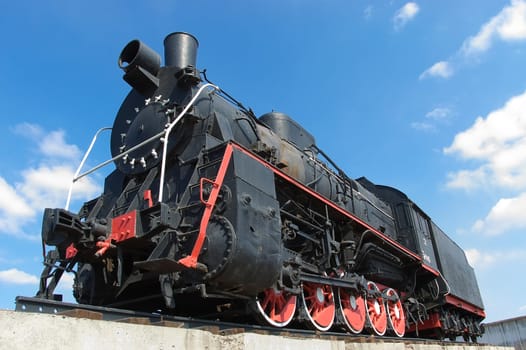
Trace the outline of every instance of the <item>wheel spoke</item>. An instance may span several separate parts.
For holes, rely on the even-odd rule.
[[[394,297],[395,301],[387,300],[386,303],[386,307],[387,309],[389,326],[398,337],[403,337],[405,334],[405,330],[406,322],[405,315],[402,303],[398,295],[394,289],[390,288],[383,292],[388,296]]]
[[[308,325],[318,330],[325,331],[331,327],[333,323],[336,310],[332,288],[330,286],[321,284],[304,282],[302,290],[302,299],[305,312],[309,321]]]
[[[256,314],[260,320],[267,324],[268,324],[278,327],[284,327],[290,323],[295,313],[297,300],[297,296],[284,291],[278,291],[273,288],[270,288],[261,293],[255,301],[255,306]]]
[[[271,299],[269,295],[267,294],[266,293],[262,303],[261,304],[262,309],[266,310],[267,308],[267,307],[271,301]]]
[[[368,307],[367,312],[367,317],[369,321],[369,324],[373,331],[378,335],[384,335],[387,329],[387,315],[385,306],[383,298],[378,294],[380,293],[379,289],[375,283],[370,280],[367,284],[368,293],[367,294],[367,303]]]

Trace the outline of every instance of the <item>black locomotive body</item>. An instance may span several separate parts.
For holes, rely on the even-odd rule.
[[[81,303],[208,317],[243,320],[254,318],[278,327],[284,327],[291,322],[324,331],[332,328],[358,333],[368,329],[380,335],[390,332],[402,337],[406,332],[422,336],[475,338],[482,333],[483,306],[475,277],[462,250],[433,223],[427,215],[397,189],[375,185],[366,179],[351,180],[317,147],[314,137],[287,115],[274,112],[259,117],[206,79],[196,68],[197,40],[189,34],[177,32],[165,38],[165,66],[161,67],[159,55],[138,40],[131,41],[122,51],[119,62],[132,89],[119,110],[112,129],[111,152],[116,168],[106,179],[103,194],[85,203],[77,214],[65,209],[45,209],[42,236],[44,244],[57,247],[47,254],[38,297],[53,298],[54,287],[64,271],[75,271],[74,296]]]

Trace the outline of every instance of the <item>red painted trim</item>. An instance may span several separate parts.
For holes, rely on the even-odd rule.
[[[213,181],[209,179],[205,178],[201,178],[200,181],[200,199],[201,203],[207,207],[211,205],[204,197],[204,193],[203,189],[205,185],[205,183],[211,184],[213,188],[217,184]]]
[[[445,299],[447,303],[456,307],[475,314],[484,318],[486,317],[484,310],[468,302],[467,302],[460,298],[450,294],[451,295],[446,295]]]
[[[148,208],[151,208],[153,205],[153,201],[152,194],[150,189],[144,191],[143,198],[148,204]]]
[[[239,145],[232,143],[232,146],[237,150],[249,156],[271,170],[277,175],[300,189],[300,190],[305,192],[326,204],[336,211],[361,225],[366,229],[371,231],[385,242],[396,248],[415,261],[421,262],[421,257],[387,236],[383,234],[353,214],[340,207],[325,197],[286,174],[274,167],[258,156]],[[428,267],[427,270],[438,276],[440,274],[432,268]]]
[[[137,211],[133,209],[132,211],[113,218],[111,228],[111,233],[110,237],[112,241],[119,242],[132,238],[136,237],[136,231]]]
[[[66,249],[66,253],[65,255],[66,259],[70,259],[74,257],[78,252],[79,251],[75,248],[74,243],[71,243]]]
[[[96,243],[96,247],[101,248],[97,250],[97,251],[95,254],[96,257],[100,257],[105,254],[107,250],[113,247],[115,247],[111,242],[111,237],[104,241],[100,241]]]
[[[178,261],[180,264],[189,268],[195,268],[197,265],[197,260],[205,240],[207,227],[221,188],[233,153],[233,144],[228,144],[225,150],[225,153],[223,159],[219,168],[217,176],[214,182],[207,180],[201,180],[201,193],[202,191],[202,186],[205,181],[212,183],[212,189],[207,201],[205,202],[201,194],[201,199],[205,204],[205,209],[201,221],[198,236],[192,250],[191,255],[181,259]]]
[[[423,321],[423,323],[414,324],[411,324],[407,331],[410,332],[414,332],[418,329],[419,331],[433,329],[439,328],[440,330],[442,327],[442,323],[441,325],[440,317],[438,313],[434,313],[430,314],[428,319]]]

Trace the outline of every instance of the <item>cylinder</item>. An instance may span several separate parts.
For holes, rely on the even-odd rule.
[[[139,40],[136,39],[131,41],[125,46],[120,55],[118,61],[119,67],[127,73],[131,70],[138,66],[143,68],[154,76],[156,76],[160,67],[160,56],[155,51]]]
[[[165,66],[170,67],[176,67],[182,69],[188,66],[196,67],[196,63],[197,49],[199,44],[197,39],[193,35],[182,32],[175,32],[168,35],[164,40],[165,56]]]

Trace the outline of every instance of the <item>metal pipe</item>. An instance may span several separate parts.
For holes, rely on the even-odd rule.
[[[104,131],[113,129],[110,127],[104,127],[100,129],[99,129],[94,136],[83,158],[72,179],[69,189],[67,199],[65,206],[65,210],[69,210],[70,200],[71,202],[72,191],[74,183],[78,180],[77,176],[79,175],[80,171],[88,157],[94,145],[99,134],[103,132]]]
[[[181,119],[193,105],[204,89],[211,87],[216,91],[220,91],[219,86],[208,83],[200,87],[196,94],[182,111],[166,129],[155,135],[134,146],[122,153],[108,160],[101,163],[89,170],[79,175],[79,173],[93,146],[97,137],[100,132],[111,128],[107,127],[99,130],[94,137],[91,144],[75,174],[71,183],[67,201],[65,208],[67,211],[69,206],[73,184],[80,179],[117,160],[124,157],[124,156],[148,143],[160,138],[164,135],[163,148],[161,167],[160,187],[159,192],[159,202],[162,202],[163,196],[163,188],[165,173],[165,168],[167,148],[168,138],[173,128]]]
[[[212,87],[215,91],[220,91],[219,87],[212,84],[209,83],[202,85],[195,95],[183,110],[165,130],[164,133],[163,149],[161,165],[161,169],[159,191],[159,198],[158,200],[160,204],[163,199],[163,194],[165,171],[166,155],[167,151],[168,139],[171,132],[173,128],[187,112],[193,105],[204,89],[208,87]]]

